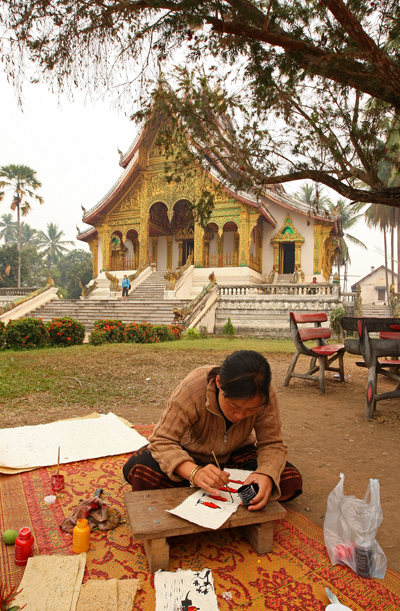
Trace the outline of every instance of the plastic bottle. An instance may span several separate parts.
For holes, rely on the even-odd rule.
[[[19,566],[25,566],[29,558],[33,556],[34,548],[34,538],[29,527],[24,527],[20,529],[20,530],[17,538],[15,542],[15,563]]]
[[[86,519],[78,519],[76,525],[73,530],[73,537],[72,550],[74,553],[78,553],[87,552],[90,546],[90,528]]]

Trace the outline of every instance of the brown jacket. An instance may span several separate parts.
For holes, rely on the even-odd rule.
[[[203,366],[192,371],[175,390],[169,400],[167,407],[150,438],[149,449],[153,457],[159,464],[162,470],[172,481],[182,481],[173,471],[184,461],[199,461],[205,464],[212,461],[212,451],[214,451],[220,463],[226,463],[232,451],[245,445],[257,443],[258,455],[257,459],[258,463],[257,472],[270,476],[276,484],[270,498],[279,498],[280,494],[279,481],[286,462],[287,446],[281,437],[281,422],[276,392],[271,384],[270,391],[270,404],[266,407],[262,407],[252,416],[235,423],[226,431],[225,422],[217,402],[215,379],[207,383],[207,376],[212,366]]]

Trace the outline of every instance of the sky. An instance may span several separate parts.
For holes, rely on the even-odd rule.
[[[19,108],[13,88],[8,82],[4,74],[0,72],[0,166],[19,163],[35,169],[43,187],[39,191],[44,199],[44,205],[34,202],[32,211],[24,220],[36,229],[46,230],[46,225],[52,222],[65,232],[65,240],[76,241],[76,225],[81,231],[89,227],[82,222],[81,204],[88,210],[97,204],[115,183],[122,171],[119,165],[118,148],[125,153],[136,136],[136,126],[120,111],[112,107],[111,101],[87,101],[82,93],[75,93],[73,102],[52,92],[43,84],[25,84],[23,90],[23,111]],[[362,219],[350,232],[367,245],[368,251],[350,244],[351,265],[348,272],[349,276],[348,288],[371,271],[371,266],[377,267],[384,264],[383,247],[383,236],[379,231],[369,230]],[[10,198],[0,202],[0,215],[9,212]],[[289,193],[296,191],[300,185],[293,183],[284,186]],[[86,243],[75,242],[76,247],[87,249]]]

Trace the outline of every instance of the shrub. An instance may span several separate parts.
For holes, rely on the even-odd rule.
[[[10,349],[20,350],[21,349],[31,349],[45,346],[48,338],[48,333],[45,324],[42,319],[24,318],[17,320],[12,320],[7,324],[6,331],[6,347]]]
[[[337,337],[341,338],[343,334],[343,330],[341,326],[341,320],[346,314],[344,308],[340,306],[331,311],[330,320],[330,324],[331,328]]]
[[[229,337],[233,337],[235,333],[235,330],[230,318],[228,316],[228,320],[227,322],[223,327],[222,331],[222,335],[228,336]]]
[[[102,320],[95,320],[93,329],[97,329],[104,332],[104,343],[122,343],[126,341],[126,325],[119,320],[106,319]]]
[[[160,342],[168,341],[172,341],[174,338],[174,336],[170,328],[166,325],[156,325],[155,324],[154,329]]]
[[[183,332],[183,327],[180,325],[176,323],[172,323],[174,324],[168,326],[168,327],[171,331],[173,335],[173,339],[176,340],[178,340],[182,338]]]
[[[199,332],[202,339],[204,339],[208,338],[208,331],[207,326],[203,325],[200,325],[199,328]]]
[[[5,323],[1,321],[0,322],[0,349],[2,349],[4,347],[6,339],[6,330]]]
[[[82,344],[85,336],[85,329],[84,325],[76,320],[69,317],[59,318],[53,319],[46,325],[49,338],[49,344],[52,346],[69,346]]]
[[[156,343],[160,342],[156,329],[156,327],[151,324],[146,322],[140,323],[131,323],[126,326],[126,337],[127,341],[137,343]]]
[[[95,346],[102,345],[106,343],[106,332],[100,329],[94,328],[91,332],[89,336],[89,344]]]
[[[190,328],[185,331],[183,335],[184,339],[194,340],[196,339],[200,339],[200,333],[197,328],[193,327],[195,328]]]

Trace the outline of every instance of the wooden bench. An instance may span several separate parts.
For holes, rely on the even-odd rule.
[[[369,368],[366,398],[366,419],[371,419],[376,408],[377,401],[392,398],[400,397],[400,376],[397,371],[400,367],[400,319],[390,318],[362,318],[344,317],[341,321],[342,328],[348,333],[355,333],[358,337],[345,339],[345,348],[349,353],[363,356],[364,361],[355,362],[358,366]],[[380,374],[398,383],[393,391],[378,394],[377,390],[378,374]],[[382,357],[393,357],[387,360]],[[375,333],[378,337],[370,336]]]
[[[211,530],[187,521],[165,511],[177,506],[193,493],[193,489],[187,488],[174,488],[170,489],[129,492],[124,494],[128,518],[134,540],[143,542],[150,572],[153,573],[160,569],[169,570],[169,546],[166,538],[181,535],[190,535]],[[287,512],[277,501],[270,501],[265,508],[257,511],[250,511],[242,506],[221,526],[219,530],[227,528],[238,527],[259,555],[273,550],[273,525],[274,521],[284,518]]]
[[[288,386],[292,377],[306,379],[319,382],[321,393],[325,394],[325,371],[333,371],[339,373],[340,381],[344,382],[344,370],[343,359],[345,351],[345,346],[341,344],[327,344],[326,339],[331,338],[331,332],[329,328],[323,327],[320,324],[327,321],[327,316],[324,312],[304,313],[290,312],[290,327],[292,338],[296,348],[296,353],[287,371],[284,383],[284,386]],[[306,373],[294,373],[298,358],[302,354],[311,358],[309,369]],[[299,328],[298,324],[306,324],[314,323],[314,327]],[[308,347],[304,343],[313,340],[317,342],[316,346]],[[332,364],[335,360],[339,360],[338,367],[333,367]],[[319,375],[313,375],[318,371]]]

